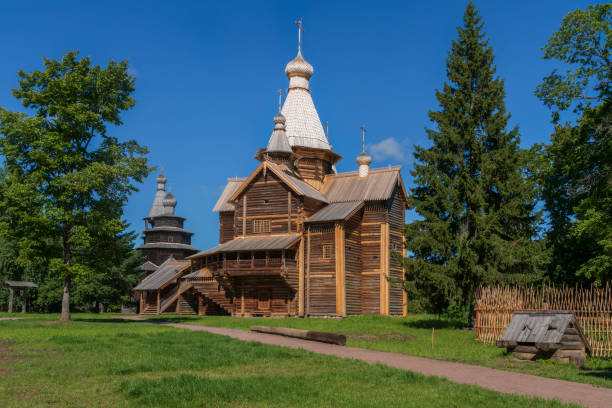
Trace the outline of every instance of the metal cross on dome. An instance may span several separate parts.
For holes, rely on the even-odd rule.
[[[301,50],[301,33],[304,32],[302,25],[302,19],[298,19],[300,20],[295,21],[296,26],[297,24],[298,30],[298,52],[302,51]]]
[[[365,125],[363,125],[360,127],[362,131],[362,151],[365,152],[365,137],[366,129]]]
[[[277,91],[279,95],[279,102],[278,109],[279,113],[281,113],[282,103],[282,97],[283,93],[282,89],[280,89]]]

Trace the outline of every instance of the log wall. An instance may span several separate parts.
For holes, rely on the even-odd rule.
[[[372,202],[366,204],[363,209],[363,215],[361,225],[361,252],[362,260],[361,305],[361,314],[378,314],[381,312],[380,307],[380,289],[381,283],[380,276],[382,266],[380,248],[381,250],[381,226],[386,220],[386,216],[387,208],[385,203],[381,202]]]
[[[235,236],[251,235],[279,234],[297,231],[297,227],[300,222],[300,209],[302,205],[301,198],[295,194],[272,172],[267,172],[264,177],[263,171],[256,177],[237,199],[234,214]],[[253,230],[253,220],[270,220],[270,231],[256,234]]]
[[[363,210],[360,210],[346,222],[344,230],[345,234],[345,279],[346,315],[356,315],[361,314],[361,284],[362,276],[361,272],[362,268],[361,249],[361,221]]]
[[[405,303],[404,298],[404,292],[400,283],[403,279],[403,269],[399,261],[393,255],[393,251],[403,254],[403,247],[404,237],[402,233],[405,221],[405,204],[400,187],[396,187],[393,196],[389,202],[388,208],[389,230],[389,244],[390,248],[389,255],[389,274],[391,281],[389,292],[389,315],[403,315]]]
[[[234,238],[234,211],[230,212],[220,212],[219,215],[220,228],[219,237],[219,243],[221,244],[231,240]]]
[[[314,225],[310,226],[310,250],[307,257],[308,267],[307,285],[308,296],[307,314],[314,315],[331,315],[336,313],[336,274],[335,231],[335,226],[333,222],[328,224]],[[327,259],[323,259],[323,245],[331,245],[331,256]]]
[[[281,277],[269,276],[254,276],[250,277],[233,278],[233,286],[235,294],[234,305],[234,315],[243,316],[251,316],[255,315],[270,316],[293,316],[297,315],[297,299],[296,292],[291,289]]]

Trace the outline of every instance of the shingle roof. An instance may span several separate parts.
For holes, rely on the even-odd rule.
[[[367,177],[359,177],[358,172],[343,173],[339,174],[326,176],[322,193],[326,196],[330,203],[338,202],[359,201],[377,201],[389,199],[393,193],[395,187],[398,181],[405,195],[405,191],[400,174],[401,166],[378,169],[370,169]]]
[[[140,246],[135,249],[183,249],[187,250],[198,251],[198,249],[188,244],[179,243],[159,242],[153,243],[147,243]]]
[[[309,223],[342,220],[344,220],[357,211],[365,203],[362,201],[351,201],[347,202],[342,202],[330,204],[320,210],[305,221]]]
[[[4,285],[15,288],[37,288],[37,286],[35,283],[27,281],[12,281],[6,280],[8,281],[4,281]]]
[[[170,258],[160,265],[157,270],[143,279],[133,290],[156,290],[160,288],[170,281],[176,279],[181,271],[185,268],[190,266],[190,261],[184,260],[177,260]]]
[[[150,261],[146,261],[146,262],[139,266],[138,269],[141,270],[145,271],[150,272],[157,270],[158,266],[153,263]]]
[[[289,89],[282,108],[282,113],[286,119],[286,133],[291,146],[301,146],[320,149],[331,150],[331,147],[323,129],[321,122],[313,101],[309,87],[309,75],[304,76],[303,73],[314,68],[304,60],[299,52],[298,56],[287,65],[286,73],[289,77]],[[302,71],[305,70],[301,75],[298,71]]]
[[[210,255],[218,253],[240,251],[253,251],[274,250],[285,249],[290,247],[300,239],[300,234],[286,234],[284,235],[256,236],[246,237],[240,237],[228,242],[198,253],[187,258],[188,259],[192,259],[207,255]]]
[[[228,202],[228,201],[234,193],[242,184],[247,178],[235,178],[229,178],[228,182],[223,191],[217,202],[213,208],[213,212],[234,211],[235,207],[233,203]]]

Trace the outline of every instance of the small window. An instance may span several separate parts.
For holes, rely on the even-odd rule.
[[[252,232],[255,233],[269,233],[270,231],[270,220],[253,220]]]
[[[174,237],[172,236],[168,236],[168,241],[169,243],[173,243],[174,241]]]
[[[331,259],[332,257],[332,245],[328,244],[327,245],[323,245],[323,254],[322,258],[325,259]]]
[[[264,199],[264,204],[269,204],[270,202],[270,200],[268,199]]]

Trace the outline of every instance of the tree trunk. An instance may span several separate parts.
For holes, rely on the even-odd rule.
[[[64,287],[62,299],[61,317],[60,320],[63,321],[70,321],[70,288],[71,278],[69,275],[64,277]],[[69,266],[71,265],[71,250],[69,242],[71,231],[70,226],[64,225],[63,230],[63,258],[65,264]]]
[[[22,313],[26,313],[27,301],[27,288],[24,288],[22,291]]]
[[[13,304],[14,294],[14,290],[11,286],[9,289],[9,298],[8,309],[8,313],[12,313],[13,311]]]
[[[63,321],[70,321],[71,317],[70,316],[70,287],[71,279],[67,275],[64,279],[64,287],[62,299],[61,317],[60,320]]]

